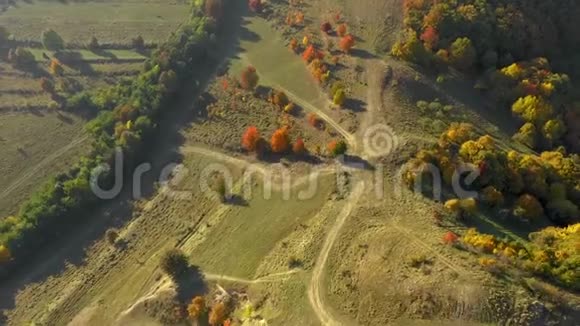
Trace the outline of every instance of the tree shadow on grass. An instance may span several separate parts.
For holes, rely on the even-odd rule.
[[[99,56],[107,58],[111,60],[117,60],[118,58],[116,55],[109,51],[104,49],[94,49],[90,51]]]
[[[198,296],[202,296],[207,293],[208,289],[205,280],[205,278],[199,267],[195,265],[189,265],[186,271],[176,279],[174,280],[176,285],[177,298],[182,304],[189,303],[193,297]]]
[[[377,58],[376,55],[375,55],[368,51],[363,49],[357,48],[355,48],[350,50],[350,55],[354,57],[365,59],[368,59]]]
[[[72,51],[61,51],[63,52],[58,52],[54,54],[54,55],[59,61],[75,70],[79,71],[83,75],[87,75],[91,76],[96,74],[93,68],[85,59],[80,52]]]
[[[354,112],[365,112],[366,110],[366,103],[358,99],[351,98],[347,98],[343,104],[343,108]]]

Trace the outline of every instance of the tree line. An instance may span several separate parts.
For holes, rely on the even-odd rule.
[[[121,81],[118,85],[103,88],[90,92],[82,92],[66,99],[66,105],[71,108],[92,108],[98,111],[98,116],[86,124],[86,130],[94,137],[91,152],[79,160],[73,168],[54,177],[24,202],[17,215],[0,220],[0,248],[5,258],[0,266],[0,272],[5,273],[10,271],[41,246],[61,235],[67,225],[81,222],[96,204],[101,201],[91,192],[91,171],[105,162],[113,166],[115,149],[119,146],[124,152],[124,165],[130,167],[138,163],[142,156],[142,150],[153,138],[158,122],[171,101],[180,84],[186,83],[198,77],[196,68],[211,62],[216,63],[211,53],[220,34],[214,19],[205,15],[203,8],[194,4],[191,16],[167,42],[158,48],[144,66],[144,72],[134,79]],[[100,174],[100,180],[95,180],[102,186],[111,185],[113,176],[111,172]]]

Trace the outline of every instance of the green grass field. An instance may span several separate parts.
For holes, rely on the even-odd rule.
[[[39,41],[42,31],[48,28],[54,29],[68,42],[83,44],[88,43],[93,35],[102,43],[129,44],[132,38],[140,35],[144,38],[146,43],[158,43],[164,41],[189,14],[189,5],[187,1],[174,1],[170,2],[158,1],[145,3],[138,1],[75,2],[63,3],[55,1],[27,3],[21,0],[17,7],[12,7],[0,15],[0,25],[6,27],[17,39]]]
[[[77,49],[69,51],[78,54],[78,59],[85,61],[94,61],[101,60],[99,61],[130,60],[145,60],[146,58],[144,55],[132,50],[125,50],[105,49],[101,51],[97,52],[91,51],[89,50]],[[48,56],[53,57],[54,53],[44,49],[28,48],[32,53],[35,57],[36,61],[41,62],[48,61],[43,57],[43,53],[47,54]]]

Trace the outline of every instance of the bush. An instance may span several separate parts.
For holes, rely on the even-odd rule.
[[[187,258],[181,250],[177,249],[170,249],[164,253],[161,259],[160,263],[160,267],[162,271],[174,279],[179,278],[187,269],[189,265]]]
[[[59,51],[63,49],[64,49],[64,41],[60,35],[52,29],[49,29],[42,32],[41,37],[42,43],[45,48],[50,51]]]
[[[108,243],[112,245],[115,245],[119,237],[118,231],[115,229],[108,229],[105,234],[105,236],[107,240]]]

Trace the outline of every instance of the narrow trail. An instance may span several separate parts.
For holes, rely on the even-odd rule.
[[[272,283],[277,282],[282,282],[287,280],[294,274],[300,271],[296,269],[294,269],[289,271],[277,273],[269,274],[256,279],[248,279],[231,276],[218,274],[214,274],[208,273],[204,274],[206,280],[215,281],[224,281],[240,283],[245,284]]]
[[[303,99],[292,92],[286,88],[276,83],[275,87],[284,91],[292,101],[296,103],[301,106],[307,110],[315,113],[322,119],[331,126],[339,133],[344,137],[352,152],[357,152],[358,148],[358,143],[355,135],[349,132],[345,129],[337,122],[320,109],[313,105],[308,101]],[[328,104],[330,102],[327,100]]]
[[[324,325],[343,325],[339,321],[334,318],[332,313],[324,302],[323,297],[323,287],[324,271],[330,252],[334,245],[342,228],[356,205],[363,192],[365,184],[363,181],[359,181],[355,186],[331,229],[328,233],[325,240],[316,262],[308,290],[308,296],[312,307],[320,321]]]
[[[6,187],[0,194],[0,199],[3,199],[24,183],[34,176],[39,171],[43,168],[57,159],[73,148],[77,146],[86,141],[90,136],[86,135],[73,141],[67,145],[54,152],[50,155],[44,158],[44,159],[28,170],[25,174],[21,176],[11,184]]]

